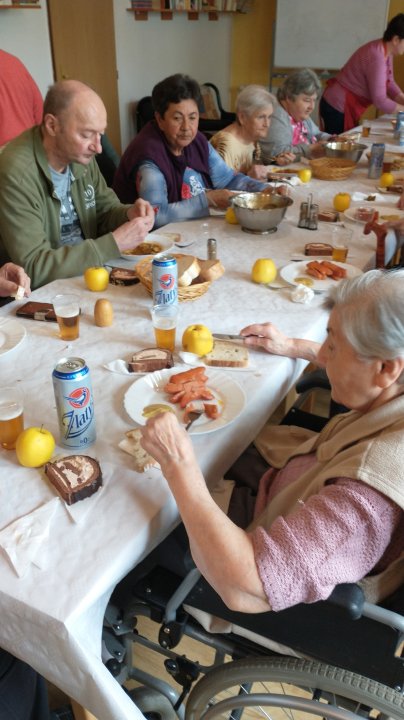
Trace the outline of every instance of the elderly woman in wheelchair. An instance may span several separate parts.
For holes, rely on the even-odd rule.
[[[402,596],[392,612],[371,604],[395,593],[404,579],[404,375],[404,270],[390,272],[374,271],[336,285],[327,300],[330,310],[326,339],[317,354],[317,361],[326,368],[333,399],[351,410],[332,418],[320,433],[290,426],[265,427],[255,443],[270,467],[257,482],[249,476],[244,484],[239,478],[232,489],[229,514],[220,509],[207,488],[193,450],[192,441],[170,412],[150,419],[143,431],[142,446],[156,458],[174,495],[188,538],[193,560],[204,577],[202,588],[186,601],[188,606],[195,601],[205,610],[232,622],[230,630],[246,621],[247,627],[260,627],[281,644],[296,649],[290,653],[321,659],[386,684],[389,700],[374,699],[376,685],[356,687],[357,683],[347,679],[328,681],[304,660],[285,661],[235,661],[235,673],[227,680],[229,664],[207,676],[196,685],[187,706],[190,717],[200,717],[205,703],[210,706],[221,682],[229,686],[245,682],[248,692],[255,680],[283,679],[308,690],[307,703],[321,696],[333,709],[305,707],[315,714],[332,718],[336,706],[367,715],[371,707],[390,717],[404,718],[403,666],[397,657],[397,643],[403,637]],[[324,602],[341,583],[356,583],[361,581],[365,594],[351,617],[337,614],[336,636],[331,638],[336,614],[328,615],[330,603]],[[240,493],[251,513],[250,522],[231,517]],[[296,699],[278,701],[270,691],[271,703],[293,708]],[[239,694],[232,694],[230,708],[240,707]],[[351,618],[360,616],[364,632],[357,634],[357,624]],[[371,660],[374,653],[382,658],[383,671]],[[231,653],[235,658],[250,654],[245,648]],[[219,610],[208,600],[212,592],[219,600]],[[388,625],[381,634],[378,620]],[[272,349],[261,337],[260,344]],[[260,696],[259,705],[268,703]]]

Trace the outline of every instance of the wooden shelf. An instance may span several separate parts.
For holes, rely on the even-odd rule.
[[[189,20],[198,20],[199,15],[208,15],[209,20],[215,21],[219,19],[219,15],[234,15],[238,12],[235,10],[218,10],[214,9],[192,10],[179,10],[173,9],[167,10],[163,9],[159,10],[149,9],[126,8],[127,11],[134,14],[134,19],[140,21],[148,21],[148,13],[159,13],[162,20],[172,20],[174,14],[187,14]]]
[[[4,5],[0,5],[0,10],[7,9],[40,9],[41,7],[42,6],[36,3],[14,3],[12,4]]]

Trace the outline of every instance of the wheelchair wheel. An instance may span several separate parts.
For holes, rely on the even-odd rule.
[[[357,718],[384,718],[404,719],[404,697],[398,691],[352,672],[314,661],[297,658],[252,658],[227,663],[207,673],[194,687],[187,701],[185,719],[190,720],[208,720],[225,717],[239,717],[244,709],[248,718],[295,718],[321,717],[333,720],[353,720]]]

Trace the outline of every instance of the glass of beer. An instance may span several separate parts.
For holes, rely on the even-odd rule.
[[[347,257],[349,248],[349,244],[351,240],[352,236],[352,230],[348,228],[340,226],[337,226],[332,229],[332,260],[339,262],[346,262]]]
[[[170,304],[168,305],[156,305],[152,307],[151,312],[156,343],[157,347],[170,350],[173,353],[175,346],[175,341],[178,312],[178,304]]]
[[[362,137],[369,137],[371,129],[371,125],[370,124],[368,121],[364,121],[364,122],[362,125]]]
[[[17,438],[24,428],[23,415],[23,405],[22,394],[17,388],[9,387],[0,388],[0,446],[6,449],[14,449],[16,444]]]
[[[54,296],[53,300],[53,304],[59,328],[59,334],[60,338],[66,341],[71,341],[77,339],[79,336],[79,319],[80,311],[79,296],[72,294],[62,294]]]

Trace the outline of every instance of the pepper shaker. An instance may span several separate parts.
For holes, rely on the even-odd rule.
[[[216,259],[217,257],[217,243],[216,239],[212,238],[208,238],[207,243],[207,255],[208,259]]]
[[[300,209],[300,213],[299,217],[298,226],[300,228],[307,228],[308,226],[308,202],[301,202]]]

